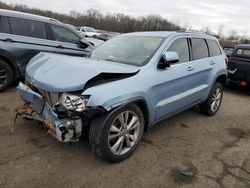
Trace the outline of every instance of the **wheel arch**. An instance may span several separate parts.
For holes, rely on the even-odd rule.
[[[223,85],[224,87],[226,85],[227,81],[227,75],[226,74],[222,74],[218,76],[217,77],[215,81],[216,82],[217,82]]]
[[[150,114],[148,105],[145,99],[141,97],[140,98],[136,98],[125,102],[120,104],[120,105],[109,110],[111,112],[118,109],[122,108],[130,104],[134,104],[138,106],[142,112],[144,117],[145,127],[144,127],[146,132],[147,131],[149,127],[150,123]]]

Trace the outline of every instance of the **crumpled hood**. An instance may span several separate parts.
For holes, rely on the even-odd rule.
[[[26,80],[36,87],[47,91],[54,92],[69,92],[78,91],[83,89],[87,81],[93,78],[102,73],[125,74],[133,74],[139,71],[138,67],[106,61],[100,61],[86,58],[69,56],[57,54],[47,53],[40,53],[31,60],[27,66],[26,71]]]

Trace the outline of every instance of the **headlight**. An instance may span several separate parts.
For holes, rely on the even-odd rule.
[[[61,103],[66,109],[71,111],[82,112],[86,110],[87,109],[86,105],[88,101],[89,96],[80,96],[72,95],[67,93],[63,93],[60,99],[59,103]]]

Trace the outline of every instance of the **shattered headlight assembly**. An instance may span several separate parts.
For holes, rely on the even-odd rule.
[[[63,93],[60,98],[59,103],[60,104],[67,110],[72,111],[78,112],[82,112],[87,110],[87,105],[86,107],[89,97],[90,96],[79,96],[66,93]]]

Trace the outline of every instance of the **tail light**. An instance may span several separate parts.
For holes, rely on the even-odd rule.
[[[240,85],[241,87],[245,87],[249,84],[245,81],[240,81]]]

